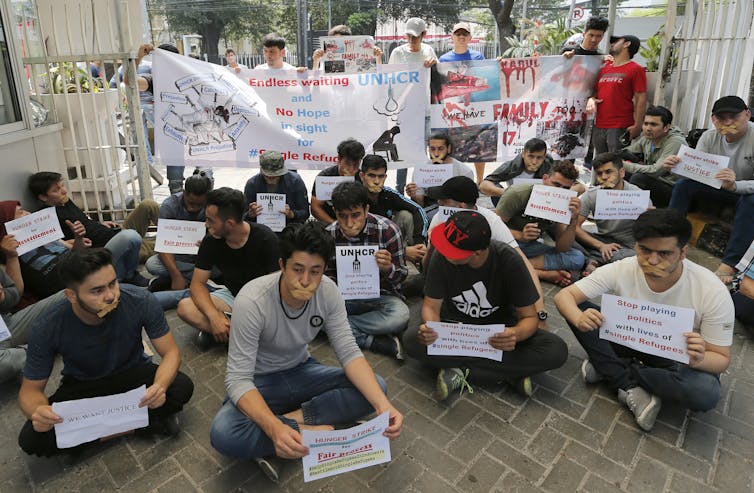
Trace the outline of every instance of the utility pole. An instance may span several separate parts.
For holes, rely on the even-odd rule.
[[[298,67],[304,67],[308,66],[307,55],[310,51],[308,45],[308,31],[309,25],[307,7],[307,0],[296,0],[297,12],[297,35]]]

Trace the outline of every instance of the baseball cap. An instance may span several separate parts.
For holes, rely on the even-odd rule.
[[[475,204],[479,196],[478,188],[472,179],[465,176],[456,176],[445,181],[441,186],[429,187],[426,192],[426,195],[435,200],[450,199],[458,202],[462,202],[468,204]]]
[[[462,29],[467,31],[467,32],[471,33],[471,28],[469,23],[465,22],[460,22],[458,23],[457,23],[453,26],[452,33],[454,33],[457,31]]]
[[[418,37],[426,30],[426,23],[422,19],[415,17],[408,19],[404,33],[409,34]]]
[[[260,166],[262,174],[271,177],[281,176],[286,174],[288,171],[284,164],[284,160],[282,156],[279,152],[270,150],[263,153],[260,158]]]
[[[629,52],[632,56],[636,54],[639,50],[641,43],[638,37],[631,35],[621,35],[617,36],[610,36],[610,42],[611,44],[620,39],[622,39],[629,42],[630,44],[629,48]]]
[[[713,104],[712,115],[716,115],[720,113],[739,113],[748,109],[747,105],[739,96],[723,96]]]
[[[445,257],[452,260],[462,260],[468,258],[476,251],[488,248],[490,243],[491,231],[487,219],[478,212],[469,210],[456,212],[444,223],[434,228],[431,233],[430,238],[433,246]]]

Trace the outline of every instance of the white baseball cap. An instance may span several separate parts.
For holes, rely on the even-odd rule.
[[[414,17],[409,19],[406,24],[405,33],[417,37],[426,31],[426,23],[422,19]]]

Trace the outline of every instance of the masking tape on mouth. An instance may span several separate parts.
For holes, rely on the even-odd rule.
[[[658,277],[666,277],[670,274],[665,270],[671,264],[667,261],[663,261],[656,265],[652,265],[646,260],[642,258],[638,259],[641,269],[647,274],[654,275]]]
[[[119,303],[119,298],[117,298],[111,303],[107,304],[103,307],[97,313],[98,318],[103,318],[111,312],[116,309]]]
[[[734,124],[730,124],[732,125],[721,125],[718,127],[718,131],[722,134],[724,135],[729,134],[736,134],[738,133],[738,129],[736,125]]]

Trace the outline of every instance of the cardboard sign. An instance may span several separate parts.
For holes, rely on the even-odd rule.
[[[425,164],[415,165],[412,180],[418,187],[425,188],[437,186],[441,186],[446,181],[453,177],[453,164]]]
[[[318,176],[315,178],[316,198],[322,201],[327,201],[331,199],[333,189],[341,183],[345,182],[354,181],[355,177],[351,176]]]
[[[5,223],[7,234],[14,236],[18,243],[17,254],[22,255],[40,246],[42,246],[64,237],[63,232],[54,207],[49,207],[39,211]]]
[[[722,181],[714,178],[719,171],[728,167],[729,163],[729,157],[711,154],[694,149],[682,144],[678,154],[682,161],[673,168],[673,173],[692,179],[718,189],[722,187]]]
[[[504,332],[506,326],[502,324],[478,325],[430,321],[425,324],[440,336],[435,342],[427,347],[427,355],[441,355],[479,357],[502,362],[502,355],[503,351],[495,348],[489,344],[488,340],[493,334]]]
[[[280,232],[285,228],[286,222],[285,208],[286,204],[286,195],[274,193],[259,193],[257,196],[257,204],[262,206],[263,210],[261,215],[257,216],[257,223],[266,225],[274,232]]]
[[[648,209],[650,201],[650,192],[647,190],[613,190],[601,189],[596,192],[597,193],[595,208],[593,215],[594,219],[606,220],[635,219]]]
[[[534,185],[528,202],[524,214],[545,219],[564,224],[569,224],[571,220],[572,215],[569,209],[570,199],[577,195],[576,191],[568,190],[550,186],[542,185]]]
[[[369,299],[380,298],[380,274],[375,255],[380,247],[376,245],[354,245],[352,246],[336,246],[336,259],[337,283],[343,298],[347,300],[358,299]]]
[[[155,252],[178,254],[197,254],[199,245],[206,234],[205,223],[196,221],[188,221],[165,219],[159,219],[155,248]]]
[[[623,345],[644,353],[651,354],[688,364],[687,342],[684,333],[693,331],[695,310],[689,308],[677,307],[617,296],[604,294],[601,301],[601,312],[605,319],[600,329],[600,338]]]

